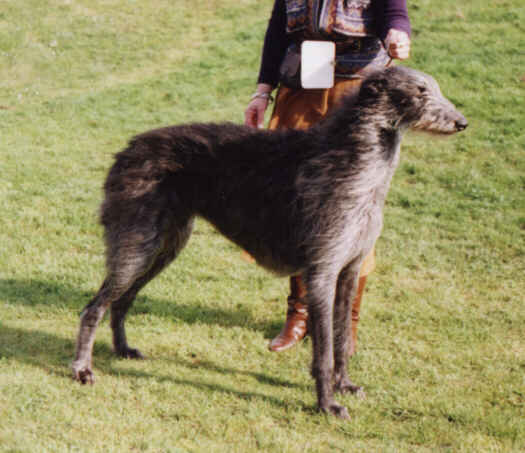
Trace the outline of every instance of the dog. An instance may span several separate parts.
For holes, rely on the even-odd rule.
[[[467,119],[441,94],[438,84],[431,76],[405,67],[393,66],[373,74],[364,81],[356,100],[345,100],[327,119],[305,131],[294,130],[268,131],[229,123],[189,124],[163,128],[147,132],[132,139],[126,149],[116,155],[104,185],[105,197],[101,207],[101,220],[105,233],[107,275],[99,291],[82,312],[75,359],[72,365],[73,377],[82,383],[94,383],[91,361],[96,327],[110,306],[114,350],[119,357],[143,358],[139,351],[127,345],[124,323],[126,314],[139,290],[173,261],[189,239],[195,217],[200,216],[214,225],[225,236],[248,252],[259,264],[281,276],[302,275],[306,286],[313,350],[312,373],[316,383],[318,409],[342,418],[350,418],[347,409],[335,401],[334,393],[356,392],[359,388],[352,383],[347,372],[347,342],[350,326],[349,306],[355,294],[361,262],[374,245],[382,227],[382,211],[393,174],[398,164],[402,135],[408,128],[438,134],[452,134],[467,128]]]

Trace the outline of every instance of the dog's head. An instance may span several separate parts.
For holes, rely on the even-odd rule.
[[[362,99],[372,99],[389,104],[390,110],[396,113],[395,127],[409,128],[439,134],[452,134],[464,130],[468,125],[467,120],[448,99],[443,96],[435,79],[429,75],[413,69],[401,66],[393,66],[373,74],[363,83],[360,95]]]

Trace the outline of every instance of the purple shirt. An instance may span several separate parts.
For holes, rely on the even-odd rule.
[[[285,4],[285,0],[275,0],[272,13],[265,36],[260,69],[258,83],[265,83],[273,86],[277,86],[279,79],[279,68],[284,57],[286,50],[292,41],[291,35],[286,32],[287,18]],[[406,0],[374,0],[373,5],[377,12],[377,28],[378,36],[381,40],[385,39],[388,32],[391,28],[403,31],[410,35],[411,29],[407,9]]]

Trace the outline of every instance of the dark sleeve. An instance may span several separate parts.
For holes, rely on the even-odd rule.
[[[279,80],[279,69],[287,48],[291,42],[290,37],[286,32],[286,12],[284,0],[275,0],[273,9],[264,40],[258,83],[266,83],[276,87]]]
[[[410,37],[411,31],[411,27],[407,9],[407,0],[377,0],[375,7],[376,7],[376,15],[379,19],[378,28],[378,32],[380,39],[384,40],[389,30],[392,28],[406,32]]]

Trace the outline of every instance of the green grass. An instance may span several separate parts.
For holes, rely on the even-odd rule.
[[[133,135],[154,127],[189,121],[242,121],[244,108],[255,84],[262,41],[272,2],[251,0],[170,1],[140,2],[132,0],[0,0],[0,198],[3,214],[0,220],[0,452],[118,452],[257,451],[280,452],[356,451],[371,452],[482,452],[525,451],[525,126],[524,9],[520,0],[453,2],[409,1],[414,32],[413,55],[408,64],[436,76],[445,94],[459,106],[471,122],[466,132],[446,140],[410,135],[404,142],[402,160],[387,201],[384,232],[377,245],[378,267],[367,288],[360,327],[360,349],[350,366],[350,376],[367,387],[367,400],[340,397],[353,415],[349,423],[316,413],[314,387],[309,375],[310,341],[281,355],[266,352],[267,341],[278,331],[284,316],[287,283],[242,260],[240,251],[202,221],[178,261],[140,294],[128,322],[129,342],[146,353],[146,362],[114,359],[107,320],[98,329],[94,355],[95,386],[81,387],[69,378],[79,313],[103,279],[103,247],[97,213],[103,180],[115,152]]]

